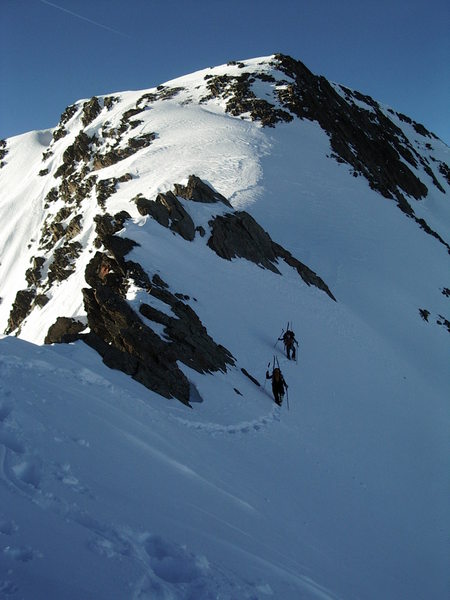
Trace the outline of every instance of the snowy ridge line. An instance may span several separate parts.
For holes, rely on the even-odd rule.
[[[173,420],[189,428],[204,432],[211,435],[220,434],[246,434],[252,432],[258,432],[265,429],[275,422],[281,420],[280,408],[275,406],[270,413],[252,421],[245,421],[227,425],[222,425],[217,423],[194,421],[171,415],[168,416]]]

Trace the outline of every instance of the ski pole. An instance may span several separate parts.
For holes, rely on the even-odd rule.
[[[288,389],[286,389],[287,401],[287,405],[288,411],[290,410],[289,407],[289,400]]]
[[[275,349],[277,345],[284,332],[283,328],[282,331],[274,346]]]
[[[264,384],[263,388],[265,391],[265,389],[267,378],[265,373]],[[267,370],[265,371],[268,371],[270,366],[270,360],[267,366]]]

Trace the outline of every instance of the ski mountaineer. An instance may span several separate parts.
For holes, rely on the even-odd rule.
[[[298,345],[294,332],[288,328],[284,334],[279,338],[278,337],[279,341],[283,341],[285,346],[286,354],[289,361],[292,354],[292,359],[295,360],[296,358],[296,350],[295,345],[299,346]]]
[[[272,379],[272,389],[274,397],[275,402],[280,406],[282,405],[282,401],[286,390],[287,390],[288,386],[284,379],[280,369],[276,366],[273,370],[272,375],[269,374],[269,371],[266,371],[266,379]]]

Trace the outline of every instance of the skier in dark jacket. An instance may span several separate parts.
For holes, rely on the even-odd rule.
[[[272,379],[272,389],[275,401],[279,406],[281,406],[285,391],[289,387],[285,381],[280,369],[277,367],[273,369],[272,375],[269,374],[269,371],[266,371],[266,379]]]
[[[299,345],[292,330],[288,329],[279,340],[284,342],[287,357],[290,361],[292,354],[292,359],[295,360],[296,358],[296,350],[295,345]]]

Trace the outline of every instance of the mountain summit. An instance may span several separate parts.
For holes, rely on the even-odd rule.
[[[318,194],[318,188],[297,180],[290,185],[282,171],[268,182],[263,163],[270,162],[276,170],[287,159],[309,179],[314,178],[314,164],[304,164],[303,155],[323,145],[321,161],[329,161],[331,171],[344,173],[348,189],[373,190],[381,199],[388,199],[449,253],[448,236],[435,212],[448,205],[449,170],[441,155],[447,150],[435,136],[405,116],[384,108],[371,98],[312,74],[302,63],[282,54],[200,71],[146,91],[121,93],[78,102],[65,109],[55,130],[27,134],[2,142],[2,221],[6,235],[2,259],[1,322],[5,333],[19,335],[35,343],[84,340],[99,351],[108,365],[125,371],[157,393],[189,402],[190,384],[177,361],[201,373],[222,370],[235,363],[234,351],[212,338],[197,312],[197,287],[171,280],[162,260],[153,260],[154,235],[165,240],[165,256],[173,264],[172,247],[193,246],[198,270],[208,249],[221,259],[243,258],[280,275],[279,264],[288,264],[308,286],[315,286],[335,301],[336,284],[322,277],[328,266],[304,242],[304,233],[295,234],[307,194]],[[226,267],[221,261],[208,256],[216,277]],[[447,317],[439,315],[437,321],[449,328]],[[261,223],[258,219],[263,204],[268,205]],[[284,222],[290,224],[288,236],[280,228]],[[427,318],[431,311],[427,307],[417,306]],[[184,260],[177,259],[178,269],[185,271]],[[212,302],[207,294],[200,299],[200,304]],[[305,250],[314,267],[303,261]],[[442,291],[448,283],[442,278]]]
[[[450,260],[450,176],[448,147],[421,124],[359,92],[314,75],[301,62],[280,54],[202,70],[148,90],[122,92],[81,100],[65,109],[56,127],[0,141],[0,459],[0,596],[10,599],[174,600],[422,599],[447,597],[449,422]],[[278,364],[288,387],[282,406],[275,405],[267,377]],[[287,359],[280,338],[291,327],[299,343],[296,361]]]

